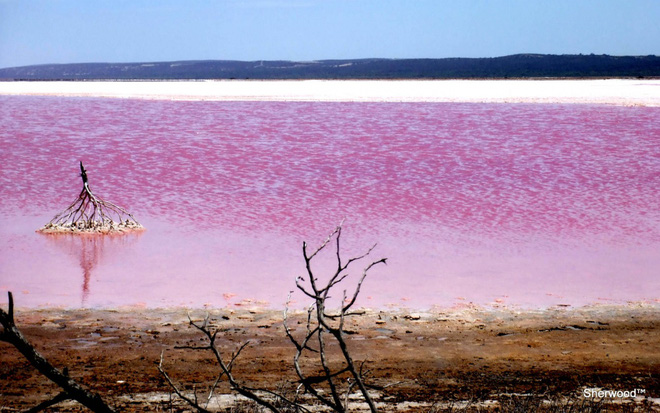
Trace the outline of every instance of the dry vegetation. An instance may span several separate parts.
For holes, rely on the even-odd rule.
[[[131,213],[123,208],[94,195],[89,186],[87,174],[82,162],[80,162],[81,178],[83,182],[83,187],[77,198],[63,211],[59,213],[39,231],[46,233],[101,233],[105,234],[118,233],[143,229]]]

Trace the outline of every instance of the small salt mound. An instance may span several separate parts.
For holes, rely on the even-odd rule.
[[[90,222],[81,221],[62,224],[55,224],[50,222],[38,231],[45,233],[94,233],[103,234],[128,232],[138,230],[144,230],[144,227],[138,223],[127,219],[127,220],[119,222],[110,221],[100,222],[96,221]]]

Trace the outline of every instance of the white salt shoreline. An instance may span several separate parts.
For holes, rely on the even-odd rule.
[[[660,106],[660,79],[622,79],[566,80],[549,79],[545,80],[277,80],[269,81],[247,80],[190,81],[58,81],[0,82],[0,95],[19,95],[120,98],[172,100],[250,101],[312,101],[345,102],[473,102],[496,103],[555,103],[604,104],[630,106]]]

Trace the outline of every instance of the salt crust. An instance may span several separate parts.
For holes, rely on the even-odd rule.
[[[142,225],[128,220],[120,222],[108,221],[103,222],[94,222],[91,226],[87,223],[80,222],[76,223],[57,224],[49,223],[37,231],[49,234],[119,234],[137,231],[141,231],[145,229]]]
[[[555,79],[535,80],[276,80],[270,81],[248,80],[190,81],[91,81],[57,82],[38,81],[22,82],[0,82],[0,95],[25,95],[128,98],[170,100],[254,101],[418,102],[444,102],[606,104],[628,106],[660,106],[660,79],[612,79],[578,80]]]

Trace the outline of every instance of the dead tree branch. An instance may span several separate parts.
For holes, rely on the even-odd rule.
[[[81,177],[83,184],[82,190],[76,199],[63,211],[58,214],[40,230],[41,232],[52,233],[90,232],[101,233],[123,232],[131,230],[144,229],[137,221],[132,214],[125,209],[110,202],[104,200],[93,194],[89,185],[87,174],[82,162],[80,162]]]
[[[374,261],[365,266],[350,297],[345,290],[339,309],[330,313],[326,306],[331,293],[336,286],[347,279],[349,266],[369,256],[374,249],[375,245],[363,254],[343,261],[340,252],[341,223],[315,251],[308,253],[307,244],[303,242],[303,256],[305,260],[308,284],[302,276],[295,281],[298,289],[313,301],[307,310],[304,336],[297,337],[289,325],[290,293],[284,312],[284,327],[286,335],[296,348],[293,363],[298,378],[295,396],[292,400],[284,396],[283,392],[252,388],[241,383],[233,376],[232,369],[236,360],[250,342],[245,342],[229,357],[223,356],[217,344],[219,330],[210,326],[210,317],[208,313],[202,322],[195,322],[189,317],[190,324],[204,335],[208,344],[200,346],[177,346],[176,349],[210,351],[214,356],[220,371],[209,392],[205,407],[198,402],[196,391],[190,396],[185,394],[173,381],[163,368],[163,353],[157,368],[177,396],[199,412],[207,413],[208,404],[221,379],[226,379],[232,390],[273,412],[288,411],[310,411],[298,401],[301,389],[314,400],[335,412],[345,413],[348,409],[350,396],[357,387],[373,413],[377,411],[376,406],[367,389],[372,387],[365,384],[365,361],[356,364],[351,355],[345,337],[345,319],[365,313],[353,309],[363,284],[370,270],[376,265],[387,263],[385,258]],[[325,284],[321,284],[312,271],[312,260],[334,240],[336,247],[336,268]],[[311,360],[316,368],[312,371],[303,370],[303,363]],[[263,397],[259,394],[268,394],[270,398]],[[341,360],[341,365],[337,367],[337,359]]]
[[[232,372],[232,369],[236,360],[240,354],[249,344],[249,342],[243,343],[229,358],[228,363],[223,357],[216,343],[218,330],[210,328],[210,315],[207,315],[201,324],[195,322],[189,317],[190,324],[204,335],[208,341],[208,345],[199,347],[187,346],[182,346],[177,348],[198,350],[201,349],[210,351],[213,354],[220,369],[219,375],[212,387],[207,398],[207,407],[214,391],[222,377],[225,377],[230,385],[232,390],[262,406],[273,412],[279,413],[280,409],[272,402],[261,396],[256,392],[264,392],[272,395],[279,401],[289,405],[299,407],[294,401],[290,401],[282,395],[270,391],[248,387],[237,381]],[[195,394],[195,399],[185,396],[181,390],[175,385],[163,367],[163,355],[162,353],[158,369],[175,393],[188,404],[199,412],[204,413],[208,412],[207,408],[201,406],[198,402]]]
[[[326,306],[331,290],[349,276],[348,269],[350,265],[369,256],[376,246],[372,246],[366,253],[343,261],[340,253],[342,225],[341,223],[316,250],[309,253],[305,241],[302,248],[308,276],[296,278],[296,286],[304,294],[314,300],[308,309],[306,331],[302,338],[294,336],[288,324],[288,301],[284,313],[284,325],[286,334],[297,350],[294,359],[294,368],[304,389],[322,403],[337,412],[345,412],[348,407],[348,396],[354,387],[358,387],[372,413],[377,411],[375,404],[368,392],[364,379],[363,362],[358,370],[350,353],[345,338],[345,319],[362,313],[358,311],[351,311],[358,297],[362,285],[371,269],[378,264],[386,264],[386,258],[379,259],[368,264],[363,270],[354,290],[349,299],[345,290],[338,313],[329,313]],[[312,260],[334,240],[335,244],[336,268],[325,284],[320,284],[312,269]],[[330,368],[327,340],[331,337],[339,346],[343,362],[342,368]],[[301,359],[313,356],[308,353],[314,353],[321,366],[323,374],[310,376],[301,369]],[[340,391],[340,383],[337,379],[344,373],[350,373],[350,378],[346,379],[346,388],[344,392]],[[317,385],[326,384],[330,392],[330,397],[324,396]],[[312,342],[318,343],[318,351],[309,346]]]
[[[64,391],[51,399],[29,410],[31,412],[36,412],[44,409],[65,400],[72,399],[77,401],[91,410],[98,413],[114,413],[115,411],[104,402],[100,396],[85,389],[71,378],[66,373],[59,370],[49,363],[27,340],[16,326],[14,318],[14,305],[12,292],[8,292],[8,309],[6,312],[0,308],[0,323],[3,328],[0,334],[0,340],[8,343],[14,346],[40,373],[59,386]]]
[[[162,376],[163,376],[176,395],[178,396],[192,407],[196,409],[199,413],[210,413],[210,411],[198,404],[196,394],[193,400],[188,397],[176,386],[163,367],[163,362],[164,352],[161,352],[160,360],[157,367]]]

